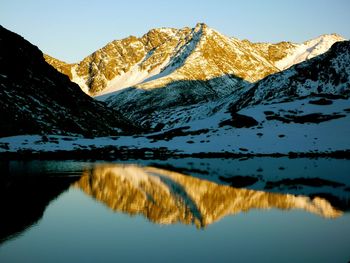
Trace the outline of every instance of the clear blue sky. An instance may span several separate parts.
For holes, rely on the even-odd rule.
[[[198,22],[204,22],[213,28],[226,35],[256,41],[276,42],[286,40],[301,42],[325,33],[338,33],[349,39],[350,35],[350,0],[243,0],[239,1],[229,0],[179,0],[175,1],[159,0],[135,0],[131,1],[105,0],[0,0],[0,24],[9,29],[23,36],[28,40],[39,47],[42,51],[67,62],[76,62],[114,39],[120,39],[130,35],[141,36],[150,29],[158,27],[172,27],[179,28],[187,26],[192,27]]]

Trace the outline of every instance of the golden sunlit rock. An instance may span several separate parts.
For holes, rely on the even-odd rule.
[[[72,76],[71,70],[74,65],[75,64],[69,64],[52,57],[46,54],[43,55],[46,62],[55,68],[56,68],[56,70],[63,74],[67,75],[70,79],[71,81],[73,77]]]
[[[337,34],[327,35],[299,44],[284,41],[276,44],[266,43],[255,43],[226,36],[202,23],[198,23],[194,28],[186,27],[181,29],[167,28],[159,28],[151,30],[140,38],[133,36],[111,42],[75,64],[67,64],[49,56],[45,55],[46,61],[79,85],[83,91],[93,96],[100,95],[128,87],[134,87],[145,90],[165,87],[175,82],[184,81],[206,81],[227,76],[249,82],[255,82],[269,75],[280,71],[292,65],[325,52],[335,42],[345,39]],[[309,46],[313,51],[307,56],[295,56]],[[226,83],[225,77],[222,81],[225,86],[230,86],[233,82]],[[239,89],[242,84],[237,82],[234,86]],[[322,47],[314,48],[321,43]]]

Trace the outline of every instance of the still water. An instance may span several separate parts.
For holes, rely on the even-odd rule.
[[[350,164],[349,160],[324,159],[254,158],[250,159],[186,159],[116,162],[36,161],[21,162],[13,161],[0,163],[1,178],[0,183],[1,210],[0,223],[0,262],[240,262],[348,262],[350,258]]]

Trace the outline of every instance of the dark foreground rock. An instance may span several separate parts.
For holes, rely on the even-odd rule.
[[[22,134],[80,134],[86,136],[102,136],[135,131],[136,127],[132,125],[116,111],[108,108],[103,104],[94,100],[81,91],[80,87],[70,81],[68,77],[60,73],[50,65],[46,63],[40,50],[18,35],[7,30],[0,26],[0,117],[0,137]]]

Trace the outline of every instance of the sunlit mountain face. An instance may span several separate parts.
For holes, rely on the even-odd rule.
[[[166,86],[173,82],[188,80],[207,80],[222,77],[220,82],[232,88],[239,87],[239,80],[244,80],[248,82],[254,82],[274,73],[278,72],[295,64],[309,59],[325,52],[336,42],[345,40],[342,36],[335,34],[323,35],[300,44],[288,42],[272,43],[253,43],[249,41],[226,36],[202,23],[198,23],[194,28],[185,27],[181,29],[169,28],[158,28],[152,29],[140,38],[132,36],[119,40],[115,40],[88,56],[78,63],[74,64],[68,64],[45,54],[46,61],[79,85],[83,91],[91,95],[98,95],[109,94],[131,86],[147,90]],[[218,96],[222,95],[217,87]],[[204,83],[197,83],[197,85],[204,85]]]
[[[123,39],[113,41],[75,64],[67,64],[45,54],[46,61],[77,84],[84,92],[105,103],[133,122],[148,128],[162,127],[176,124],[180,127],[186,126],[200,115],[210,124],[209,117],[219,109],[228,110],[221,104],[230,103],[236,104],[236,100],[265,102],[271,98],[277,98],[274,103],[309,95],[326,94],[338,95],[346,93],[348,88],[343,85],[349,83],[348,64],[348,44],[344,43],[342,48],[333,49],[333,54],[317,60],[311,59],[328,52],[334,44],[344,42],[344,38],[336,34],[324,35],[299,44],[289,42],[271,43],[257,43],[226,36],[202,23],[198,23],[195,27],[178,29],[170,28],[159,28],[151,30],[140,38],[133,36]],[[244,92],[253,85],[258,85],[256,92]],[[271,77],[264,81],[264,77]],[[293,67],[299,64],[304,66]]]
[[[285,210],[300,209],[327,218],[338,218],[343,212],[333,206],[326,199],[318,197],[298,196],[291,194],[272,193],[228,186],[190,176],[180,173],[148,166],[126,165],[108,165],[99,165],[89,171],[85,171],[79,181],[75,182],[73,185],[107,206],[114,211],[126,213],[132,215],[141,214],[152,222],[160,224],[172,224],[176,223],[193,224],[199,227],[204,227],[217,221],[226,216],[249,211],[253,209],[278,209]]]

